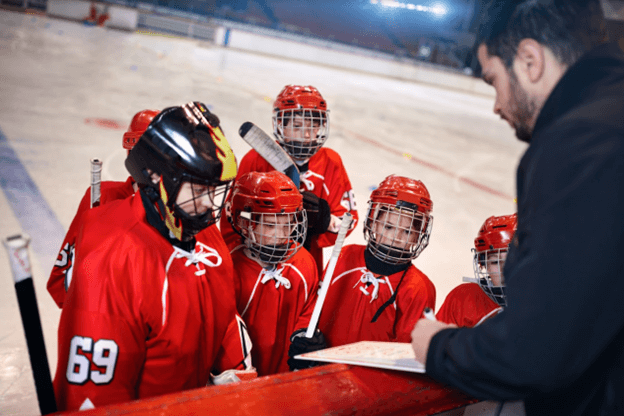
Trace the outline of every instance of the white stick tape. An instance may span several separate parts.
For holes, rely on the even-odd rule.
[[[31,239],[25,234],[17,235],[6,238],[3,242],[6,247],[13,274],[14,283],[18,283],[32,276],[30,261],[28,255],[28,245]]]

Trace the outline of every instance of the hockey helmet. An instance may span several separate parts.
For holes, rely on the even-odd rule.
[[[364,229],[364,236],[368,243],[367,248],[374,257],[387,264],[404,264],[416,258],[428,244],[433,222],[432,209],[433,204],[427,189],[421,181],[400,176],[390,175],[371,193]]]
[[[306,236],[307,224],[306,212],[303,208],[303,197],[291,180],[281,172],[272,171],[270,172],[250,172],[237,179],[233,187],[231,199],[226,209],[228,218],[236,232],[242,236],[245,244],[252,256],[266,264],[275,265],[287,260],[295,254],[302,246]]]
[[[122,145],[128,152],[132,149],[153,119],[160,111],[155,110],[144,110],[135,114],[128,128],[127,132],[124,133]]]
[[[507,306],[503,271],[503,267],[506,260],[509,245],[513,238],[517,227],[517,214],[502,216],[492,216],[487,219],[480,229],[477,237],[474,241],[474,246],[473,267],[476,281],[490,298],[495,302],[501,306]]]
[[[293,159],[297,164],[305,164],[324,145],[329,133],[329,113],[326,102],[316,88],[312,86],[286,85],[278,95],[273,105],[273,124],[274,134],[279,143]]]
[[[218,118],[209,112],[204,104],[197,102],[192,102],[182,106],[167,108],[157,115],[128,155],[125,164],[133,178],[154,200],[162,202],[165,213],[160,212],[165,218],[166,225],[178,239],[183,240],[193,235],[217,221],[220,215],[224,197],[230,183],[236,176],[236,160],[231,148],[219,126]],[[180,188],[184,182],[210,187],[214,191],[209,193],[214,207],[201,215],[191,215],[178,206],[177,199]],[[160,175],[160,179],[155,182],[152,174]]]

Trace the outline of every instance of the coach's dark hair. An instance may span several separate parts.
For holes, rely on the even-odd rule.
[[[601,6],[598,0],[528,0],[520,2],[501,2],[506,4],[507,10],[501,13],[500,2],[493,23],[488,27],[482,26],[480,31],[478,45],[485,44],[489,55],[498,56],[510,71],[520,42],[524,39],[533,39],[551,50],[559,62],[569,67],[573,64],[586,52],[608,40],[606,29],[606,24]],[[511,16],[507,19],[511,10]]]

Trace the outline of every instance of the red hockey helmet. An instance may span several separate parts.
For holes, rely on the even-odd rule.
[[[378,259],[388,264],[400,264],[409,262],[417,257],[428,244],[433,221],[432,210],[433,205],[428,191],[424,184],[420,181],[400,176],[391,175],[387,177],[371,195],[366,221],[364,225],[364,236],[368,243],[368,250]]]
[[[501,306],[506,306],[506,299],[504,277],[502,272],[505,263],[509,245],[515,233],[517,226],[517,214],[502,216],[493,216],[486,219],[474,241],[475,246],[473,260],[473,265],[476,281],[490,298]]]
[[[135,114],[126,133],[123,134],[123,148],[130,151],[145,131],[150,123],[159,112],[156,110],[144,110]]]
[[[303,208],[303,197],[294,184],[286,175],[277,171],[269,172],[250,172],[237,179],[232,191],[232,197],[226,212],[235,231],[242,236],[245,244],[251,254],[265,264],[276,265],[292,257],[302,246],[306,236],[307,222],[306,214]]]
[[[298,164],[306,163],[324,144],[329,134],[329,116],[326,102],[316,88],[312,86],[286,85],[274,102],[273,123],[274,134],[280,144]]]

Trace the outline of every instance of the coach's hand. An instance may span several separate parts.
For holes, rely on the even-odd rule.
[[[458,328],[454,325],[448,324],[439,321],[435,321],[427,319],[420,319],[416,324],[411,334],[412,340],[412,344],[415,354],[416,360],[424,364],[426,363],[427,356],[429,345],[433,336],[443,329],[454,328]]]

